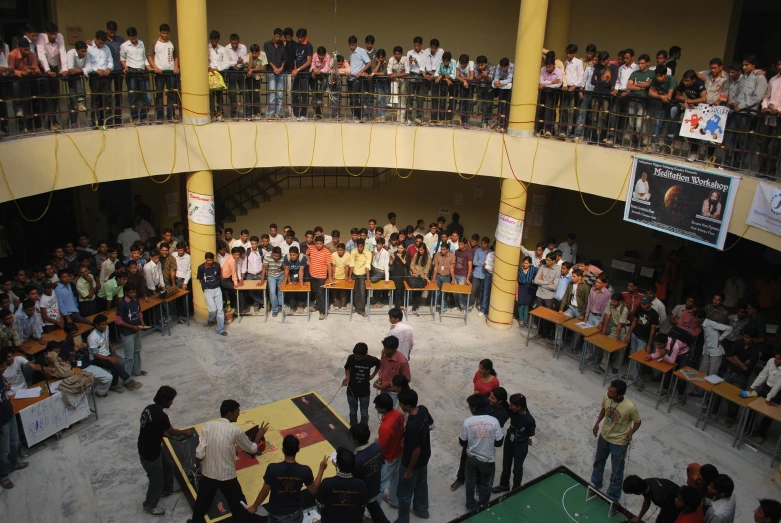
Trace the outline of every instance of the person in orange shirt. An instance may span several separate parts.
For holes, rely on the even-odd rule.
[[[221,268],[222,275],[220,285],[223,290],[223,298],[230,301],[234,296],[234,291],[243,284],[240,273],[237,269],[237,261],[240,256],[241,250],[238,246],[231,249],[231,255],[225,258]],[[249,312],[249,307],[241,310],[242,315]]]
[[[18,120],[21,132],[26,133],[28,123],[24,116],[33,113],[31,96],[38,94],[36,81],[26,81],[18,80],[24,77],[40,75],[40,71],[35,53],[30,50],[30,43],[25,37],[18,40],[18,47],[8,53],[7,59],[8,67],[18,79],[12,82],[12,88],[14,101],[13,108],[15,115]],[[20,100],[27,99],[24,106]]]
[[[678,517],[675,519],[675,523],[704,523],[704,515],[702,507],[702,497],[699,491],[695,488],[690,486],[684,485],[679,490],[678,495],[675,499],[675,506],[680,511]]]

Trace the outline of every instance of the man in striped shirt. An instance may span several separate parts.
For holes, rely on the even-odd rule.
[[[221,491],[226,500],[233,515],[239,522],[248,517],[246,509],[242,507],[242,502],[247,503],[236,474],[236,445],[246,453],[253,455],[259,453],[258,444],[264,440],[264,436],[268,429],[268,423],[262,423],[254,439],[251,442],[242,429],[235,425],[240,413],[240,406],[238,402],[229,399],[222,402],[220,409],[221,419],[205,423],[199,434],[199,443],[196,449],[196,464],[192,465],[194,470],[201,466],[201,477],[192,518],[187,523],[205,523],[204,517],[211,506],[217,491]]]
[[[325,302],[325,290],[324,286],[328,273],[328,269],[332,259],[331,252],[324,246],[325,240],[324,236],[320,235],[315,237],[315,247],[307,250],[307,255],[309,259],[309,272],[311,277],[312,289],[312,293],[316,301],[316,307],[312,307],[310,311],[319,310],[319,319],[324,321],[327,305]]]

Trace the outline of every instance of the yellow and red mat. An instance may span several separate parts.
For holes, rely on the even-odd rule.
[[[300,440],[300,450],[296,458],[298,462],[309,466],[315,476],[323,457],[331,455],[339,446],[354,449],[347,423],[315,392],[308,392],[303,395],[292,397],[242,411],[236,425],[247,431],[264,422],[269,422],[269,429],[265,436],[266,447],[262,454],[251,456],[238,449],[236,465],[237,476],[248,502],[253,502],[263,484],[263,477],[269,464],[283,461],[284,457],[281,449],[283,437],[292,434]],[[195,437],[180,441],[164,439],[164,449],[172,458],[176,466],[176,474],[191,508],[197,495],[197,482],[192,479],[191,466],[195,461],[195,452],[204,422],[194,426],[197,433]],[[206,518],[207,522],[229,521],[231,512],[222,494],[218,493]],[[314,505],[314,501],[304,489],[304,506]],[[329,467],[323,477],[333,476],[335,471],[333,467]]]

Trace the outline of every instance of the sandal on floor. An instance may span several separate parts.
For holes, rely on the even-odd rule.
[[[6,477],[7,478],[0,479],[0,486],[5,489],[10,489],[14,487],[13,481],[12,483],[11,480]]]
[[[185,319],[181,319],[177,322],[180,324],[184,324],[182,325],[186,324],[186,320]]]
[[[219,335],[223,336],[227,336],[228,334],[228,333],[224,331]]]
[[[450,487],[451,492],[452,491],[455,491],[463,485],[465,483],[462,481],[457,479],[457,480],[452,483]]]

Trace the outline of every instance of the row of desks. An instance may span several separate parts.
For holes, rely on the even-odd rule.
[[[656,360],[644,360],[648,354],[645,350],[639,350],[629,356],[630,366],[636,366],[638,377],[642,365],[663,374],[656,395],[656,409],[662,401],[665,381],[670,385],[667,394],[668,398],[668,414],[675,405],[685,405],[687,391],[690,386],[702,391],[703,396],[696,415],[695,428],[702,422],[702,431],[709,424],[718,419],[718,412],[712,413],[714,398],[721,398],[720,407],[729,402],[739,406],[739,416],[737,420],[737,427],[733,432],[733,446],[739,448],[760,415],[766,416],[777,422],[781,422],[781,406],[770,404],[763,398],[740,398],[741,388],[726,382],[714,385],[705,380],[705,374],[690,367],[676,369],[678,365]],[[607,358],[603,378],[603,385],[611,376],[607,376],[610,365],[610,356],[616,352],[621,351],[618,364],[619,372],[623,361],[626,344],[622,342],[599,333],[596,327],[582,328],[576,324],[580,322],[543,306],[530,311],[530,316],[544,321],[549,321],[583,337],[585,343],[580,355],[580,368],[581,374],[586,366],[587,345],[591,345],[604,351]],[[762,447],[764,451],[771,454],[771,469],[781,450],[781,433],[774,448]],[[676,401],[677,389],[681,380],[687,383],[682,400]],[[554,346],[554,356],[558,358],[563,348],[559,346]],[[696,373],[699,379],[688,379],[686,373]],[[527,333],[527,346],[530,337]],[[628,385],[637,384],[630,381]]]
[[[417,291],[429,291],[429,310],[432,320],[436,321],[436,304],[440,305],[439,318],[441,323],[443,317],[455,317],[464,320],[468,325],[469,297],[473,288],[465,284],[443,284],[441,292],[435,282],[430,282],[423,288],[416,288],[410,287],[408,282],[404,281],[405,291],[403,312],[407,317],[410,304],[410,293]],[[349,311],[329,311],[327,307],[325,313],[327,319],[329,314],[346,314],[352,320],[355,281],[337,280],[333,283],[324,284],[326,304],[329,300],[329,293],[336,290],[350,292]],[[242,291],[262,291],[264,296],[264,318],[267,322],[269,313],[268,281],[252,280],[245,280],[241,286],[236,288],[236,304],[240,303],[238,294]],[[371,319],[371,301],[372,291],[389,291],[389,303],[393,303],[394,294],[396,287],[394,282],[381,280],[373,283],[366,279],[367,303],[366,307],[367,319]],[[444,314],[445,293],[467,295],[467,308],[465,312],[456,314]],[[307,320],[311,319],[310,302],[311,282],[283,285],[279,287],[283,294],[290,293],[307,293]],[[285,307],[282,306],[282,323],[286,317]],[[240,307],[237,307],[238,313],[238,321],[241,322]]]

